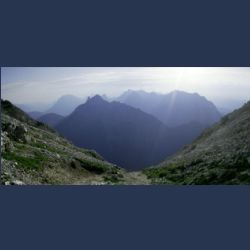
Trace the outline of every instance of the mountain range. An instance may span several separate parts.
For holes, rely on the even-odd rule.
[[[239,109],[225,116],[218,122],[204,131],[201,135],[188,145],[157,165],[138,171],[130,172],[106,161],[95,151],[77,147],[58,134],[55,130],[39,121],[34,120],[21,110],[9,102],[1,100],[1,184],[15,184],[19,185],[24,184],[173,184],[182,185],[205,184],[250,184],[250,101]],[[81,114],[87,104],[91,106],[94,113],[99,113],[99,104],[107,106],[113,111],[118,108],[102,102],[106,102],[99,97],[91,99],[84,105],[79,106],[74,112]],[[141,110],[140,120],[148,119]],[[131,107],[125,105],[124,110]]]
[[[174,91],[167,94],[149,93],[141,90],[137,91],[132,90],[128,90],[120,96],[116,98],[110,99],[105,95],[100,96],[106,101],[115,101],[123,103],[135,108],[139,108],[140,110],[152,115],[169,127],[174,127],[192,122],[197,122],[206,126],[210,126],[219,120],[222,115],[228,113],[229,110],[220,108],[221,114],[214,104],[203,97],[195,93],[193,94],[182,91]],[[71,114],[79,105],[85,103],[86,100],[72,95],[65,95],[58,99],[50,108],[43,111],[29,111],[29,115],[33,118],[38,120],[42,115],[52,113],[64,116]]]
[[[15,105],[18,107],[29,114],[33,119],[37,119],[44,115],[49,114],[57,114],[62,116],[66,116],[73,112],[75,108],[86,101],[84,98],[80,98],[73,95],[65,95],[61,97],[55,102],[56,103],[44,105],[46,104],[33,104],[35,105],[28,104],[30,105],[25,104],[21,104]]]
[[[111,162],[130,170],[137,170],[159,162],[168,156],[174,153],[187,143],[189,143],[201,133],[205,127],[202,123],[193,122],[173,128],[169,128],[155,117],[140,110],[119,102],[108,102],[103,100],[101,96],[96,95],[92,98],[89,98],[86,103],[77,107],[73,113],[66,117],[54,127],[58,132],[71,141],[77,146],[95,150],[99,153],[106,159]]]
[[[214,104],[196,93],[193,94],[182,91],[174,91],[167,94],[149,93],[142,91],[138,91],[128,90],[115,100],[124,103],[133,107],[138,108],[147,113],[151,114],[168,126],[173,127],[186,124],[190,122],[198,122],[205,125],[211,125],[218,121],[222,116],[219,112]]]
[[[63,136],[74,143],[76,146],[95,150],[109,161],[120,166],[130,170],[137,170],[142,169],[148,166],[157,164],[162,161],[167,157],[176,153],[184,146],[193,141],[206,128],[210,126],[219,120],[221,115],[214,104],[196,93],[192,94],[181,91],[173,91],[168,94],[150,93],[140,90],[141,91],[128,90],[113,101],[109,100],[107,96],[101,96],[97,95],[90,98],[84,103],[84,99],[70,95],[63,96],[49,109],[44,112],[30,112],[29,115],[38,121],[46,124],[57,131]]]
[[[123,94],[112,102],[105,96],[96,96],[89,98],[85,104],[77,105],[84,100],[70,95],[61,97],[51,108],[42,114],[38,112],[31,112],[29,115],[55,129],[78,146],[93,149],[105,157],[109,161],[131,170],[141,169],[150,165],[156,164],[177,151],[197,137],[205,128],[210,126],[219,119],[220,114],[214,105],[205,98],[195,94],[191,94],[180,91],[175,91],[165,95],[154,93],[148,93],[144,91],[135,91],[129,90]],[[65,117],[60,114],[67,114],[73,110],[72,113]]]
[[[43,113],[54,113],[62,116],[66,116],[73,112],[76,107],[85,102],[86,101],[82,98],[77,97],[72,95],[64,95],[56,101],[56,103],[50,108]]]

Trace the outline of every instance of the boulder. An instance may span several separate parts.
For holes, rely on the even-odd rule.
[[[26,141],[25,140],[25,135],[27,132],[27,128],[21,125],[20,125],[16,127],[14,131],[14,136],[16,140]]]
[[[29,134],[28,136],[28,131],[27,127],[23,125],[17,124],[14,122],[10,122],[12,123],[7,123],[3,125],[3,131],[7,133],[10,138],[16,140],[16,141],[29,142],[31,141],[31,138]]]

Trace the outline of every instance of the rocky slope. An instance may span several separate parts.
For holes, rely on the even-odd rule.
[[[77,148],[68,141],[60,136],[53,130],[42,123],[34,120],[22,111],[7,101],[1,101],[1,157],[1,183],[4,184],[116,184],[125,182],[124,176],[127,172],[113,164],[107,162],[99,155],[94,151]]]
[[[175,184],[250,184],[250,101],[241,108],[231,113],[224,117],[216,124],[212,128],[208,129],[190,145],[174,156],[155,167],[144,170],[144,173],[150,178],[152,183]]]

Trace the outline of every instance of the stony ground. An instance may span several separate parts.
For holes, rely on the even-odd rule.
[[[143,172],[139,171],[135,172],[126,172],[124,175],[124,181],[123,183],[127,185],[149,185],[151,182]]]
[[[2,113],[1,149],[2,147],[2,174],[1,179],[3,184],[93,184],[99,185],[106,184],[121,184],[132,183],[136,178],[131,174],[115,165],[105,161],[94,151],[77,148],[72,144],[54,132],[36,127],[22,122]],[[139,174],[137,184],[142,180],[146,183]]]
[[[192,144],[187,146],[181,151],[172,157],[168,159],[154,168],[147,169],[143,172],[155,183],[174,184],[250,184],[250,101],[241,108],[222,118],[220,122],[208,129],[196,140]]]
[[[94,151],[83,149],[76,147],[71,143],[62,137],[52,129],[47,126],[32,119],[23,112],[8,102],[0,102],[5,108],[2,113],[1,120],[1,149],[2,153],[1,164],[2,168],[1,175],[1,183],[6,185],[13,184],[21,185],[22,184],[61,184],[84,185],[127,184],[148,184],[147,178],[143,173],[135,172],[130,173],[123,169],[115,165],[105,161],[101,156]]]

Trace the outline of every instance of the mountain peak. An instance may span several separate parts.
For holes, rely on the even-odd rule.
[[[194,95],[185,91],[179,90],[174,90],[170,92],[169,95],[173,94],[178,95]]]
[[[93,103],[97,104],[106,102],[100,95],[96,95],[92,97],[88,97],[87,103]]]
[[[69,115],[76,107],[83,103],[84,103],[84,99],[81,98],[73,95],[64,95],[59,98],[50,109],[49,109],[44,113],[55,113],[60,115],[65,116]]]
[[[59,98],[58,100],[62,99],[66,99],[79,98],[73,95],[69,94],[68,95],[64,95]]]

